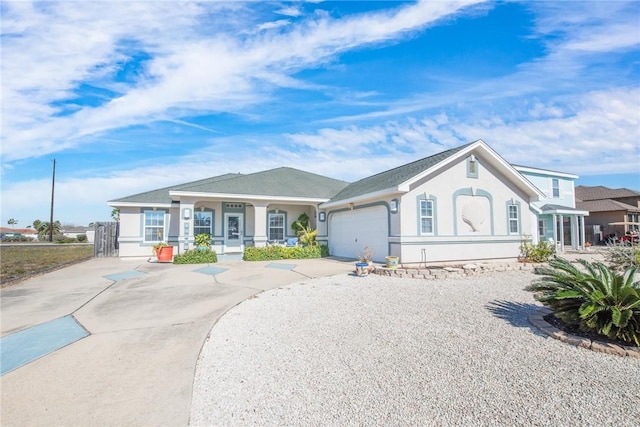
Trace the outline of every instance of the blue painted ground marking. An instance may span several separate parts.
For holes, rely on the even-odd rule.
[[[109,274],[111,275],[102,276],[110,280],[117,281],[118,281],[139,277],[144,275],[146,274],[138,271],[133,270],[131,271],[127,271],[119,273]]]
[[[287,270],[291,270],[295,268],[298,265],[292,264],[291,264],[271,263],[267,265],[267,267],[272,268]]]
[[[212,267],[204,267],[193,271],[199,273],[211,275],[216,275],[228,270],[226,268]]]
[[[220,262],[227,261],[241,261],[243,258],[243,254],[219,254],[217,255],[219,263]]]
[[[87,331],[70,315],[68,315],[0,338],[0,376],[74,342],[89,335]]]

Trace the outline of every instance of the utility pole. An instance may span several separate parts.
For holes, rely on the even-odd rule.
[[[52,183],[51,202],[50,219],[49,242],[53,242],[54,225],[53,221],[54,217],[54,197],[55,179],[55,175],[56,161],[57,160],[53,159],[53,170]]]

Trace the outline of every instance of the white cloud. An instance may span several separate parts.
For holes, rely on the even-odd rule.
[[[287,16],[293,17],[297,17],[302,15],[302,12],[299,6],[288,6],[278,10],[275,13]]]
[[[91,140],[84,137],[113,129],[196,112],[234,111],[263,101],[272,87],[280,81],[290,81],[287,76],[301,68],[320,63],[345,50],[369,44],[396,40],[475,1],[456,2],[422,2],[386,11],[359,15],[338,20],[320,16],[296,24],[285,32],[235,38],[236,32],[213,31],[204,37],[197,25],[203,15],[215,16],[211,8],[224,8],[226,3],[184,4],[140,2],[119,4],[118,8],[103,8],[99,3],[81,7],[75,2],[61,2],[8,6],[2,18],[3,31],[14,35],[3,39],[3,97],[12,108],[3,110],[2,154],[5,162],[56,152]],[[59,116],[53,102],[70,98],[79,82],[101,82],[101,78],[118,70],[118,62],[126,59],[118,45],[128,39],[153,55],[141,79],[128,87],[122,86],[123,93],[102,106],[84,107],[67,115]],[[222,13],[211,25],[216,26],[229,14]],[[268,81],[260,80],[264,76],[272,76]]]

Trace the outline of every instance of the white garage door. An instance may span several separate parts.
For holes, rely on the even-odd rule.
[[[352,258],[356,258],[356,253],[361,252],[365,246],[375,251],[374,261],[383,262],[388,253],[388,216],[386,208],[379,206],[370,208],[360,209],[333,214],[329,216],[329,246],[331,255]]]

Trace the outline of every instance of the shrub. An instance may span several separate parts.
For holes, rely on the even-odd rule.
[[[76,239],[79,241],[77,242],[86,242],[88,239],[86,234],[79,234]]]
[[[590,263],[584,260],[577,261],[584,267],[584,272],[563,258],[556,258],[549,262],[549,266],[537,269],[536,273],[543,276],[527,289],[540,292],[535,298],[551,308],[554,314],[568,326],[586,332],[591,332],[640,346],[640,281],[634,281],[637,270],[631,266],[623,273],[617,272],[598,262]]]
[[[194,240],[196,245],[196,246],[209,248],[211,244],[211,238],[210,234],[206,233],[201,233],[197,235],[196,235]]]
[[[546,241],[541,239],[537,244],[533,244],[530,239],[525,236],[522,241],[520,247],[520,255],[519,259],[522,261],[526,261],[536,263],[543,263],[548,262],[555,253],[555,245],[551,242]]]
[[[191,249],[184,252],[180,254],[175,255],[173,262],[175,264],[190,264],[213,263],[217,263],[217,253],[214,251],[208,251],[195,249]]]
[[[287,247],[274,245],[275,246],[259,247],[247,247],[244,252],[243,260],[248,261],[261,261],[270,260],[293,259],[302,259],[319,258],[329,256],[329,251],[328,246],[324,245],[302,246]]]
[[[613,244],[608,244],[608,250],[604,253],[605,262],[612,268],[618,270],[624,270],[630,267],[640,268],[640,247],[636,246],[624,246]]]

